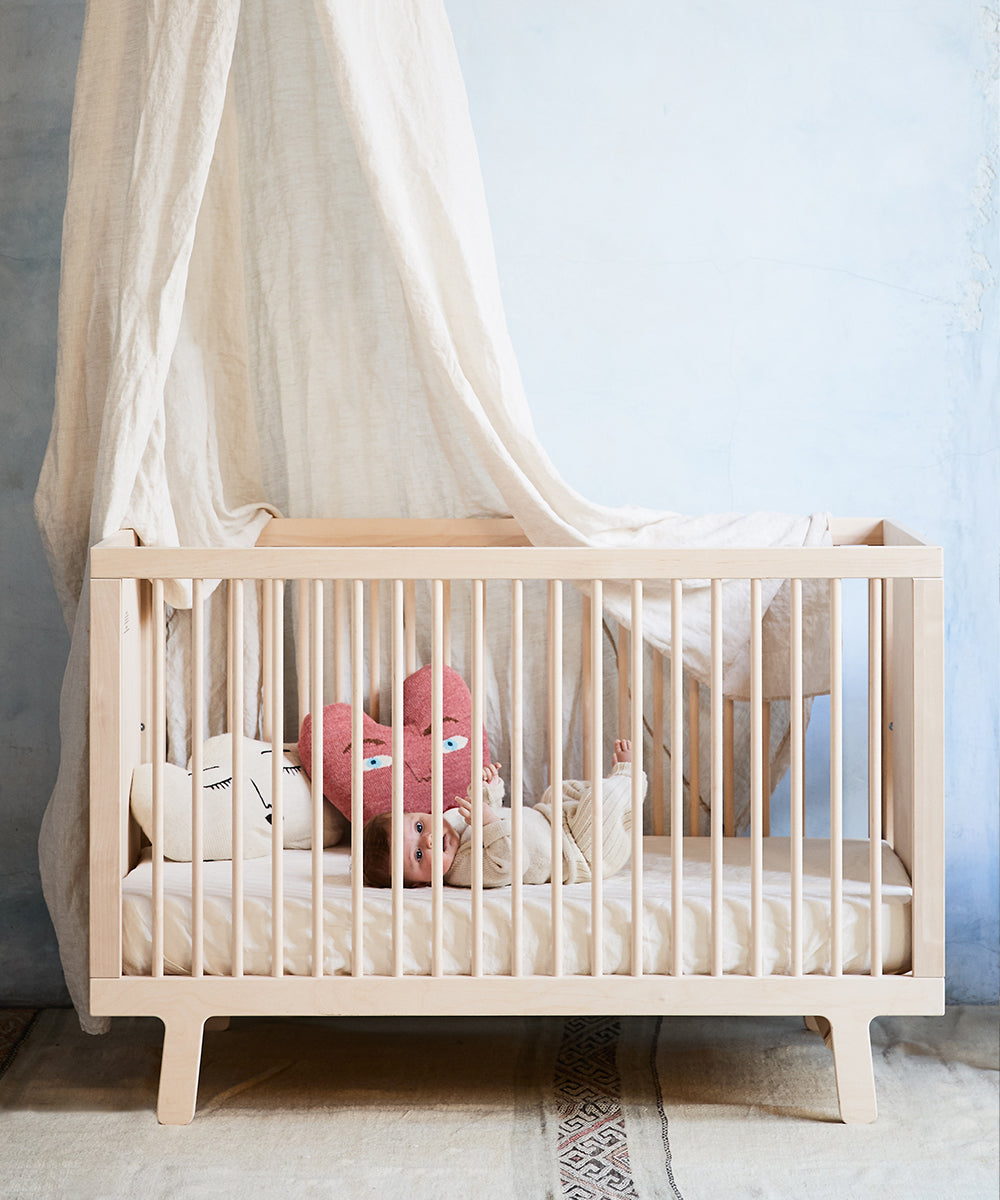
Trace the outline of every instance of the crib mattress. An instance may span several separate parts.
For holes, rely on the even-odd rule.
[[[643,972],[665,974],[673,971],[670,838],[646,837],[643,860]],[[683,872],[683,971],[688,974],[711,972],[711,844],[709,838],[685,838]],[[731,838],[724,842],[722,934],[724,972],[751,973],[751,846],[748,838]],[[790,843],[786,837],[763,840],[763,973],[788,974],[791,969]],[[870,969],[869,842],[845,840],[843,856],[842,944],[844,973],[864,973]],[[828,972],[831,919],[828,840],[808,839],[803,842],[803,972]],[[284,973],[294,975],[312,974],[311,852],[286,849],[284,856]],[[349,848],[326,849],[323,855],[324,929],[324,974],[351,973],[351,893]],[[888,844],[882,844],[882,971],[891,973],[909,970],[911,885],[905,869]],[[244,974],[269,975],[272,970],[271,860],[261,857],[244,863]],[[204,969],[207,974],[232,974],[232,865],[223,861],[204,864]],[[151,974],[152,866],[147,853],[123,881],[123,973],[135,975]],[[169,973],[189,974],[192,960],[190,863],[164,862],[164,969]],[[631,873],[626,870],[604,881],[604,973],[631,973]],[[523,886],[523,973],[548,975],[551,971],[551,885]],[[563,974],[590,973],[590,884],[563,886]],[[511,973],[512,888],[483,892],[483,961],[486,974]],[[392,891],[365,888],[364,974],[392,975]],[[406,889],[404,895],[404,973],[431,973],[432,913],[430,889]],[[472,941],[472,907],[469,889],[444,888],[444,973],[469,973]]]

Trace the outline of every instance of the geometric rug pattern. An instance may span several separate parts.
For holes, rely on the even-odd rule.
[[[621,1084],[616,1056],[622,1027],[617,1018],[583,1016],[565,1019],[554,1074],[554,1099],[558,1120],[558,1158],[562,1196],[569,1200],[640,1200],[632,1181],[626,1128],[621,1103]],[[665,1115],[661,1109],[664,1147],[669,1165]],[[670,1177],[674,1197],[681,1199]]]

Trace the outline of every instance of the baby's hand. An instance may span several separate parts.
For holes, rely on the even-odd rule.
[[[460,814],[467,824],[471,826],[473,819],[473,805],[471,799],[467,796],[456,798],[456,805]],[[482,821],[484,827],[498,820],[498,815],[484,798],[482,805]]]
[[[487,784],[491,783],[499,776],[500,770],[500,762],[494,763],[483,764],[483,782]]]

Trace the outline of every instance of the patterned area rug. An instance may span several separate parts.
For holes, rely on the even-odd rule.
[[[625,1197],[638,1200],[630,1162],[628,1132],[621,1102],[621,1080],[617,1060],[622,1025],[618,1018],[579,1017],[566,1020],[555,1066],[553,1084],[559,1120],[558,1153],[561,1194],[571,1200],[614,1200]],[[657,1114],[662,1126],[664,1157],[664,1195],[682,1200],[671,1171],[668,1125],[656,1071],[656,1043],[655,1038],[649,1060],[657,1098]]]

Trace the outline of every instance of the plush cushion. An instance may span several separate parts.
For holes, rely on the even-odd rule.
[[[232,859],[232,736],[224,733],[204,742],[202,792],[204,853],[205,860]],[[267,856],[271,852],[272,808],[271,774],[272,752],[271,743],[242,738],[244,780],[243,813],[244,858]],[[192,791],[190,770],[168,763],[164,765],[164,827],[163,856],[174,861],[191,861],[191,827]],[[283,758],[283,842],[285,848],[308,849],[312,842],[311,787],[300,767],[297,748],[287,747]],[[144,764],[134,769],[131,790],[132,811],[147,837],[152,841],[152,764]],[[342,836],[347,824],[329,803],[324,803],[324,846],[335,845]]]
[[[403,806],[406,811],[431,811],[431,765],[432,757],[431,716],[432,668],[427,665],[405,679],[403,686]],[[449,810],[467,792],[471,777],[471,694],[462,676],[447,666],[443,670],[443,808]],[[340,702],[323,708],[323,791],[327,799],[349,820],[351,812],[351,706]],[[376,722],[365,712],[362,723],[364,747],[363,812],[365,821],[391,807],[392,728]],[[304,771],[310,771],[312,750],[312,714],[303,721],[299,743],[299,752]],[[490,762],[487,734],[482,730],[483,763]]]

